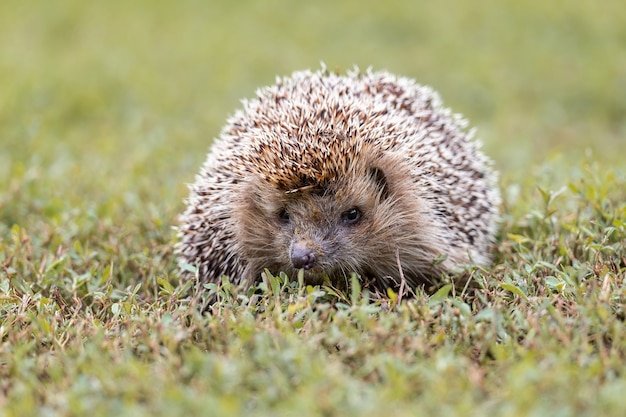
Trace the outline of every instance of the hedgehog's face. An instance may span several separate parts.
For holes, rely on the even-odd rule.
[[[275,201],[277,208],[266,214],[266,219],[274,224],[275,259],[278,269],[295,275],[295,271],[303,269],[307,282],[316,283],[328,276],[332,281],[348,277],[351,272],[366,273],[368,261],[368,251],[364,250],[374,236],[373,230],[379,209],[387,197],[387,185],[383,173],[377,169],[372,169],[361,177],[328,183],[325,187],[311,186],[295,190]]]
[[[387,186],[383,172],[373,169],[359,178],[351,178],[349,184],[342,180],[328,182],[324,184],[313,184],[293,189],[285,190],[267,183],[254,184],[246,194],[247,204],[243,216],[237,216],[242,233],[240,243],[248,261],[255,265],[253,273],[257,274],[265,267],[276,273],[283,271],[294,278],[299,269],[304,270],[306,281],[310,283],[319,283],[326,275],[333,280],[340,277],[348,277],[351,272],[362,273],[367,260],[363,248],[368,245],[364,240],[370,240],[372,225],[377,215],[377,210],[387,197]]]
[[[405,230],[414,207],[407,207],[398,197],[395,188],[397,184],[392,183],[382,167],[369,164],[360,168],[354,168],[343,177],[320,184],[310,183],[296,188],[286,189],[262,180],[250,181],[246,186],[235,216],[238,243],[246,261],[249,265],[250,279],[256,279],[265,267],[275,274],[282,271],[293,277],[303,269],[306,282],[314,284],[322,282],[326,276],[334,283],[344,282],[353,271],[363,276],[369,276],[380,270],[392,270],[397,272],[397,248],[405,243],[396,239],[400,236],[404,239],[411,230]],[[402,171],[395,167],[394,172]]]

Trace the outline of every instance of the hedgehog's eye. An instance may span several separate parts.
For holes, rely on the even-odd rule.
[[[281,222],[286,224],[289,223],[290,219],[290,217],[289,212],[285,209],[284,208],[279,211],[278,216]]]
[[[359,221],[361,217],[361,213],[359,209],[355,207],[352,208],[346,211],[341,214],[341,219],[344,225],[351,225],[355,224]]]

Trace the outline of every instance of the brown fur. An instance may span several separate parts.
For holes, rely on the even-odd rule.
[[[281,184],[253,181],[247,183],[234,207],[235,231],[238,253],[249,262],[243,276],[248,282],[254,281],[265,267],[273,271],[283,271],[295,277],[297,272],[291,264],[289,253],[295,241],[303,242],[317,254],[319,259],[316,266],[305,273],[305,281],[318,284],[325,275],[333,282],[345,281],[353,271],[362,276],[380,280],[382,285],[387,285],[387,277],[399,277],[397,258],[400,259],[404,276],[411,285],[416,286],[437,277],[443,270],[433,266],[431,262],[446,250],[433,237],[438,233],[423,213],[426,209],[414,196],[416,192],[408,169],[402,162],[388,155],[377,155],[378,151],[366,148],[362,150],[346,173],[323,184],[312,183],[305,190],[298,190],[299,183]],[[353,207],[360,207],[362,218],[356,225],[342,225],[340,214]],[[286,208],[290,214],[290,221],[286,224],[279,219],[279,212]],[[468,259],[456,259],[457,263]]]

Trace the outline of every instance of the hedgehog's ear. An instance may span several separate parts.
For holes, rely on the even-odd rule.
[[[389,197],[390,193],[389,184],[385,173],[381,167],[374,166],[369,169],[370,176],[375,184],[380,193],[381,197],[383,200]]]

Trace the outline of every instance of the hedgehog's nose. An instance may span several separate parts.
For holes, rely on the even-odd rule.
[[[314,267],[317,259],[313,250],[306,246],[305,242],[296,242],[293,246],[291,252],[291,261],[294,268],[298,269],[302,269],[308,270]]]

